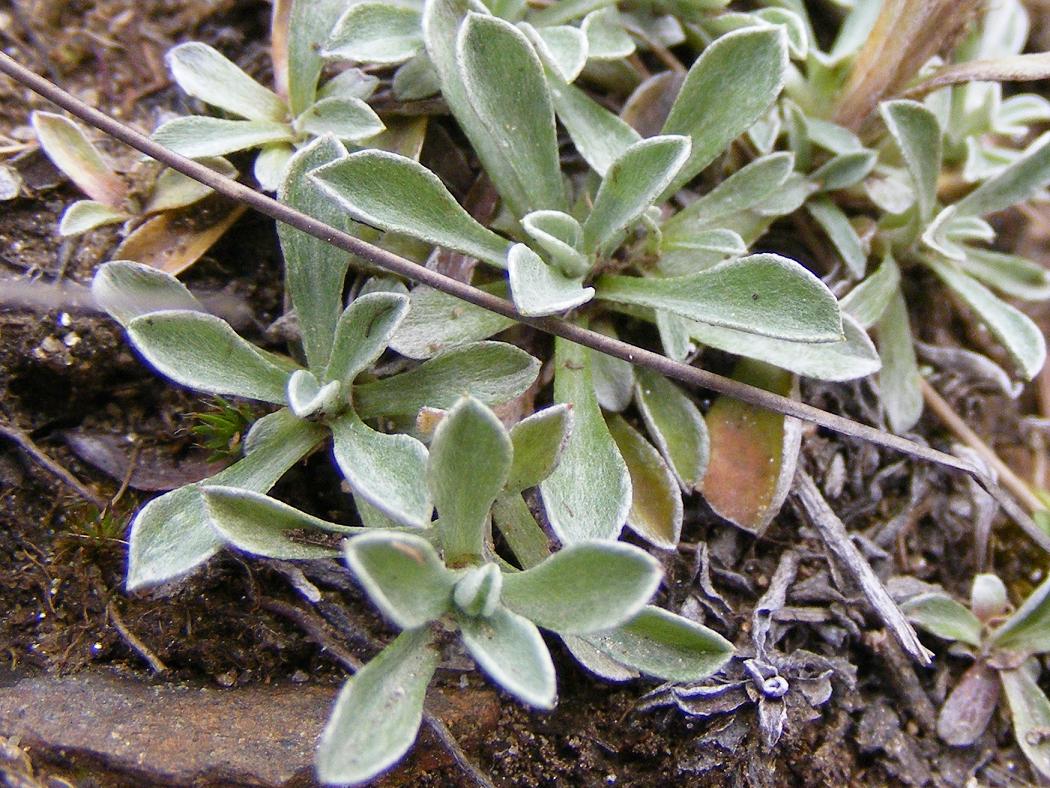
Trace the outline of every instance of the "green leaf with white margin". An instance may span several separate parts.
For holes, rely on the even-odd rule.
[[[1037,654],[1050,652],[1050,580],[1046,580],[1029,595],[1018,609],[989,636],[988,643],[993,647],[1007,651],[1026,654]]]
[[[894,294],[898,291],[900,280],[900,270],[892,257],[887,256],[879,268],[850,291],[840,302],[841,309],[850,315],[865,329],[873,327],[886,310]]]
[[[223,541],[211,526],[201,492],[202,485],[231,486],[261,492],[267,492],[284,473],[323,439],[324,431],[321,426],[298,419],[285,409],[264,417],[254,424],[245,442],[247,456],[204,482],[179,488],[154,499],[139,511],[132,523],[129,539],[129,561],[126,584],[128,591],[154,586],[181,577],[206,561],[222,548]]]
[[[660,549],[671,550],[676,548],[680,537],[683,519],[683,504],[676,478],[659,452],[618,414],[607,416],[607,425],[623,459],[627,466],[631,481],[632,501],[626,524],[647,542]]]
[[[251,120],[231,120],[199,116],[188,116],[174,119],[163,124],[154,131],[151,139],[172,151],[189,158],[200,158],[222,156],[231,153],[275,143],[288,142],[294,140],[294,132],[290,125],[273,121]]]
[[[369,531],[351,539],[343,545],[343,554],[347,565],[370,599],[392,623],[402,629],[414,629],[438,619],[451,608],[453,589],[457,578],[447,568],[430,542],[414,534],[385,531]]]
[[[923,411],[923,401],[913,339],[905,301],[898,288],[891,297],[881,317],[875,325],[882,364],[878,379],[881,398],[891,428],[898,433],[904,433],[914,427]]]
[[[549,209],[566,211],[568,207],[560,167],[553,106],[539,58],[523,33],[509,23],[495,17],[468,12],[456,41],[456,58],[464,88],[481,123],[497,143],[502,155],[498,163],[499,177],[492,170],[493,162],[483,160],[487,172],[513,213],[520,217],[534,210]],[[516,181],[515,188],[504,194],[501,181],[510,178]]]
[[[780,93],[787,73],[788,61],[787,38],[781,26],[738,30],[722,36],[705,49],[692,66],[664,124],[663,133],[689,136],[692,140],[692,149],[688,162],[664,194],[669,195],[693,178],[764,114]]]
[[[806,209],[813,218],[820,225],[853,276],[858,279],[864,276],[866,270],[868,251],[847,216],[837,204],[827,196],[821,196],[807,202]]]
[[[316,764],[318,779],[324,784],[358,784],[370,781],[386,769],[398,763],[414,742],[422,719],[426,691],[440,658],[428,628],[404,632],[351,678],[341,690],[319,744]]]
[[[288,25],[289,34],[288,47],[288,92],[291,114],[296,117],[313,104],[317,95],[318,83],[323,68],[322,47],[338,19],[347,8],[347,0],[293,0]]]
[[[277,230],[285,263],[286,287],[297,315],[306,357],[310,367],[319,373],[328,362],[336,329],[343,307],[342,294],[349,263],[348,255],[323,241],[283,223],[278,223]],[[329,137],[315,141],[298,152],[288,163],[285,176],[278,192],[279,201],[342,231],[352,231],[353,225],[346,213],[326,195],[308,175],[315,168],[344,157],[347,151],[341,143]]]
[[[517,492],[537,485],[547,478],[559,462],[562,452],[571,432],[573,423],[573,410],[568,404],[551,406],[536,412],[514,425],[509,432],[513,446],[513,460],[505,486],[507,492]]]
[[[591,541],[567,546],[531,569],[505,575],[501,600],[505,606],[543,628],[566,634],[582,634],[619,626],[637,614],[646,604],[658,588],[662,575],[660,565],[651,555],[636,547],[619,542]]]
[[[582,287],[583,277],[568,277],[559,269],[547,264],[536,252],[524,244],[514,244],[507,256],[507,263],[511,293],[516,309],[525,316],[541,316],[561,313],[582,305],[593,298],[595,290],[591,287]]]
[[[527,705],[542,709],[554,708],[556,695],[555,670],[548,650],[536,626],[526,619],[500,606],[490,618],[475,618],[462,615],[457,617],[463,642],[478,665],[495,683]]]
[[[1050,726],[1050,703],[1036,679],[1026,666],[1013,670],[1004,670],[998,672],[1006,695],[1014,730],[1014,738],[1033,767],[1043,779],[1050,779],[1050,743],[1045,735]]]
[[[982,216],[1000,211],[1029,199],[1050,182],[1050,136],[1046,136],[1043,143],[995,176],[987,180],[954,205],[958,216]]]
[[[123,211],[112,208],[102,203],[91,200],[80,200],[69,205],[62,215],[59,227],[59,234],[63,237],[71,237],[79,235],[101,226],[123,222],[131,216]]]
[[[977,315],[990,331],[1004,346],[1026,379],[1031,380],[1041,369],[1046,359],[1046,340],[1041,330],[1026,315],[998,298],[981,284],[949,263],[927,258],[926,262],[946,285],[960,297]]]
[[[427,449],[417,440],[405,434],[386,434],[374,431],[363,423],[356,413],[352,411],[329,423],[333,434],[335,459],[355,496],[359,496],[384,514],[400,524],[421,528],[429,525],[433,508],[425,480]]]
[[[367,103],[356,97],[332,97],[319,100],[310,107],[295,120],[294,127],[298,132],[316,136],[320,136],[330,133],[339,139],[359,143],[375,136],[386,128],[382,121]]]
[[[215,316],[194,311],[170,310],[149,313],[132,319],[127,326],[128,335],[133,345],[156,370],[169,379],[193,389],[215,394],[237,396],[285,405],[287,381],[290,373],[286,367],[277,364],[273,358],[236,334],[226,322]]]
[[[527,36],[546,66],[556,72],[559,78],[568,83],[573,82],[579,75],[586,63],[588,55],[587,40],[583,32],[578,28],[570,26],[556,26],[536,28],[522,21],[518,26]]]
[[[931,592],[913,597],[900,604],[900,608],[912,622],[939,637],[949,640],[960,641],[977,647],[981,645],[981,623],[973,613],[960,603],[943,593]]]
[[[588,58],[599,60],[619,60],[630,56],[635,50],[634,42],[624,29],[623,23],[615,5],[607,5],[587,14],[581,25],[581,30],[586,37]]]
[[[611,165],[632,145],[642,138],[630,125],[592,99],[581,89],[568,84],[557,75],[548,72],[548,82],[553,102],[558,116],[580,154],[590,167],[601,176],[605,175]]]
[[[438,512],[441,540],[446,562],[451,566],[462,566],[480,561],[484,546],[484,536],[491,506],[504,487],[512,464],[513,446],[509,434],[492,411],[476,399],[464,396],[438,425],[431,443],[427,472],[427,481]]]
[[[646,606],[638,615],[620,627],[583,636],[583,640],[620,664],[649,675],[676,682],[693,682],[702,680],[714,674],[728,662],[734,651],[732,644],[712,630],[658,607]]]
[[[841,315],[835,297],[819,279],[795,261],[773,254],[758,254],[723,263],[692,275],[662,279],[604,275],[596,284],[596,298],[666,310],[696,321],[744,330],[759,335],[805,342],[834,342],[843,339]]]
[[[176,46],[167,52],[165,59],[174,79],[184,92],[209,104],[243,118],[260,121],[283,121],[287,119],[288,109],[284,101],[272,91],[262,86],[227,58],[209,45],[197,41]]]
[[[400,293],[371,292],[355,299],[344,311],[336,328],[331,354],[323,379],[330,381],[350,382],[361,372],[373,364],[382,354],[407,313],[410,302],[408,297]]]
[[[351,6],[338,20],[323,50],[325,58],[345,60],[368,64],[393,65],[407,61],[422,49],[421,14],[418,9],[376,2],[363,2]]]
[[[632,145],[611,164],[595,197],[593,206],[583,226],[583,251],[592,253],[599,249],[640,217],[675,177],[689,157],[690,143],[689,138],[678,136],[659,136],[642,140]]]
[[[505,267],[509,242],[482,226],[461,207],[436,175],[412,159],[379,150],[364,150],[315,170],[311,174],[323,191],[360,221],[381,229],[404,234],[472,256],[501,268]]]
[[[888,129],[899,147],[915,187],[918,203],[920,220],[925,224],[932,216],[937,197],[937,182],[941,170],[942,148],[942,133],[937,117],[928,109],[917,102],[905,100],[882,102],[879,109]]]
[[[172,310],[205,312],[204,307],[177,278],[156,268],[132,261],[116,260],[105,263],[99,267],[92,281],[91,290],[95,303],[124,327],[134,318],[157,311]]]
[[[270,558],[285,560],[303,560],[336,557],[341,553],[335,545],[335,539],[329,536],[331,546],[307,541],[309,532],[318,531],[325,535],[348,536],[362,533],[365,529],[338,525],[304,513],[280,501],[254,491],[229,486],[205,485],[201,490],[210,524],[224,541],[241,551]],[[289,533],[294,531],[306,532],[306,539],[299,541],[291,539]]]
[[[522,218],[521,225],[537,245],[547,253],[552,263],[557,266],[566,277],[573,278],[585,276],[590,270],[593,261],[582,252],[583,229],[575,218],[559,211],[545,211],[534,211]]]
[[[573,408],[574,426],[557,468],[540,486],[542,497],[552,528],[564,545],[592,539],[616,539],[626,520],[631,503],[631,484],[628,470],[603,419],[593,387],[590,358],[585,348],[560,338],[555,338],[554,402],[571,404]]]
[[[478,342],[460,346],[444,351],[411,370],[377,381],[355,386],[353,393],[355,407],[363,419],[383,416],[414,416],[425,406],[449,410],[463,395],[473,396],[491,407],[521,395],[534,382],[539,370],[539,361],[515,346],[498,342]]]
[[[963,270],[986,285],[1014,298],[1029,301],[1041,301],[1050,299],[1050,272],[1042,265],[1019,256],[969,246],[965,248],[965,258],[958,263]]]
[[[674,384],[659,374],[640,367],[636,372],[638,380],[635,397],[639,411],[654,442],[668,463],[683,491],[691,492],[700,485],[707,467],[710,451],[710,442],[704,418],[696,404]]]
[[[427,359],[449,348],[485,339],[506,329],[516,323],[511,319],[465,302],[455,297],[425,286],[417,286],[410,292],[411,306],[390,343],[390,348],[402,355],[415,359]],[[480,289],[505,298],[507,290],[505,281],[488,285],[480,285]]]
[[[77,123],[61,115],[37,110],[30,118],[42,149],[51,161],[91,199],[115,209],[120,208],[127,193],[127,186],[102,157]]]

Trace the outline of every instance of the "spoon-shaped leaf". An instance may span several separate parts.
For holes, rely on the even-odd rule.
[[[494,682],[526,704],[541,709],[554,708],[556,694],[555,673],[549,652],[536,626],[525,618],[500,606],[493,615],[485,618],[475,618],[462,615],[457,617],[463,642],[478,665]]]
[[[200,42],[191,42],[176,46],[167,52],[165,59],[174,79],[184,92],[209,104],[246,119],[264,121],[282,121],[287,119],[288,108],[276,94],[261,85],[232,62],[212,47]]]

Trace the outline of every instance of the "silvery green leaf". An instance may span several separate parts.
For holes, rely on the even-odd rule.
[[[384,230],[401,233],[475,257],[496,266],[505,267],[508,242],[478,223],[461,207],[436,175],[412,159],[379,150],[365,150],[353,154],[313,171],[310,177],[316,181],[324,192],[361,221]]]
[[[480,559],[483,550],[485,529],[493,502],[505,485],[511,468],[513,447],[509,434],[492,411],[476,399],[464,396],[451,410],[438,426],[431,443],[427,474],[427,481],[440,518],[440,529],[445,559],[451,566],[460,566]]]
[[[594,389],[599,405],[606,411],[621,412],[629,406],[633,397],[634,379],[634,366],[628,362],[604,353],[588,349]],[[604,321],[591,324],[592,329],[607,336],[618,338],[614,328],[610,323]]]
[[[184,575],[206,561],[222,548],[223,542],[211,526],[201,492],[202,484],[193,484],[172,491],[152,500],[141,509],[132,522],[129,540],[129,560],[126,584],[129,591],[157,585]],[[245,444],[247,453],[244,458],[207,480],[204,484],[231,486],[261,492],[268,491],[284,473],[312,449],[325,435],[322,427],[296,418],[286,409],[261,418],[253,427]]]
[[[972,745],[984,732],[998,704],[1000,692],[1000,680],[993,669],[983,660],[978,660],[966,671],[945,700],[937,719],[937,731],[940,738],[948,744],[958,747]]]
[[[881,103],[880,112],[903,157],[914,184],[918,200],[920,219],[925,223],[931,218],[937,200],[937,181],[941,171],[942,147],[942,135],[939,122],[932,112],[917,102],[902,100]]]
[[[479,666],[495,683],[527,705],[542,709],[554,708],[556,695],[555,673],[549,652],[536,626],[524,618],[500,606],[491,617],[484,618],[458,617],[461,636],[469,652]]]
[[[636,615],[649,600],[658,587],[662,576],[659,562],[639,548],[618,542],[592,541],[567,546],[531,569],[506,575],[503,584],[502,600],[505,606],[541,627],[563,634],[582,634],[615,627]]]
[[[747,245],[738,233],[732,230],[722,229],[693,229],[686,225],[675,225],[674,233],[664,234],[661,245],[661,255],[657,261],[656,268],[662,275],[670,277],[685,275],[707,269],[729,258],[744,256],[747,252]]]
[[[421,15],[419,9],[377,2],[364,2],[352,6],[339,18],[324,48],[324,57],[353,61],[368,64],[397,64],[406,61],[422,49]]]
[[[495,17],[469,12],[457,36],[456,57],[460,77],[475,113],[501,153],[499,161],[489,161],[478,151],[488,174],[513,213],[519,217],[535,210],[545,209],[566,210],[567,206],[559,161],[553,107],[540,60],[524,34],[512,25]],[[511,179],[514,185],[508,189],[505,184]]]
[[[970,608],[974,615],[982,622],[987,622],[994,618],[1002,615],[1008,609],[1009,603],[1006,587],[996,575],[983,573],[975,575],[971,589]]]
[[[729,661],[734,651],[732,644],[710,629],[658,607],[646,606],[634,618],[618,628],[586,635],[583,639],[599,651],[623,665],[649,675],[676,682],[696,682],[713,675]]]
[[[385,125],[367,103],[360,99],[351,97],[333,97],[319,100],[296,118],[294,125],[297,131],[316,136],[331,134],[339,139],[359,143],[372,137],[384,130]]]
[[[820,225],[853,276],[858,279],[864,276],[867,260],[868,250],[853,227],[848,217],[837,204],[828,197],[822,196],[809,201],[806,206],[808,212]]]
[[[289,124],[274,121],[252,120],[231,120],[200,116],[189,116],[174,119],[163,124],[154,131],[152,139],[172,151],[189,158],[200,158],[221,156],[238,151],[281,142],[291,142],[294,138],[294,132]]]
[[[297,116],[306,110],[316,100],[318,81],[323,68],[322,48],[336,22],[347,6],[346,0],[292,0],[288,29],[290,33],[288,43],[288,92],[291,115]]]
[[[916,424],[923,411],[923,400],[920,384],[920,378],[906,305],[899,288],[891,297],[882,315],[875,324],[882,365],[879,375],[879,387],[882,401],[891,428],[898,433],[906,432]]]
[[[760,335],[811,342],[835,342],[844,336],[837,301],[825,285],[811,273],[796,262],[774,254],[758,254],[723,263],[693,275],[662,279],[604,275],[596,284],[597,298],[665,310],[696,321],[745,330]]]
[[[63,214],[59,226],[59,234],[64,237],[71,237],[82,234],[101,226],[122,222],[131,217],[123,211],[93,200],[80,200],[69,205]]]
[[[277,230],[285,263],[286,287],[297,314],[304,350],[309,366],[317,371],[323,370],[328,361],[342,308],[342,293],[349,262],[348,255],[323,241],[283,223],[278,223]],[[289,162],[277,196],[281,202],[341,230],[351,231],[352,223],[344,210],[327,197],[308,175],[315,168],[346,156],[346,150],[341,143],[330,137],[315,141],[298,152]]]
[[[216,394],[238,396],[280,404],[286,401],[285,389],[290,372],[265,353],[236,334],[226,322],[214,316],[195,311],[167,310],[146,314],[132,319],[127,325],[128,335],[133,345],[158,372],[174,381],[190,388]]]
[[[566,277],[574,278],[586,275],[591,267],[591,260],[581,251],[583,242],[583,229],[574,217],[559,211],[544,211],[531,212],[521,219],[521,225],[537,245],[549,255],[550,259]]]
[[[501,598],[503,579],[503,575],[496,563],[487,563],[470,569],[456,583],[453,593],[453,600],[457,608],[466,616],[486,618],[493,615],[496,611]]]
[[[794,170],[794,155],[788,152],[777,152],[752,161],[735,172],[709,192],[677,213],[664,223],[662,228],[666,238],[672,236],[691,237],[698,229],[717,228],[719,219],[753,208],[777,190]]]
[[[465,302],[455,297],[424,286],[418,286],[411,291],[411,307],[390,342],[390,348],[404,356],[415,359],[426,359],[448,348],[485,339],[504,330],[514,324],[513,320]],[[483,285],[480,289],[502,296],[506,295],[506,283],[500,282],[493,285]]]
[[[122,205],[127,189],[126,185],[105,161],[77,123],[61,115],[42,111],[32,112],[31,121],[42,149],[55,166],[76,184],[78,188],[95,201],[117,209]]]
[[[317,93],[317,100],[334,97],[353,98],[368,100],[376,91],[381,83],[379,78],[357,68],[349,68],[337,74],[321,86]]]
[[[1029,301],[1041,301],[1050,299],[1050,273],[1043,265],[1018,256],[975,247],[966,246],[965,251],[965,259],[960,262],[960,266],[964,271],[985,284],[1011,297]]]
[[[195,203],[212,193],[210,188],[191,178],[175,170],[166,168],[159,174],[154,182],[150,195],[142,210],[143,214],[149,214],[178,209]],[[199,162],[208,166],[220,174],[235,179],[238,173],[235,167],[227,160],[220,157]]]
[[[973,613],[960,603],[943,593],[931,592],[918,595],[903,602],[900,607],[912,622],[941,638],[963,642],[975,646],[981,646],[981,623]]]
[[[343,553],[347,565],[370,599],[388,619],[401,629],[415,629],[437,619],[450,609],[455,577],[446,567],[430,542],[414,534],[383,531],[369,531],[344,542]]]
[[[631,501],[631,486],[628,471],[603,419],[593,387],[590,356],[584,348],[556,337],[554,402],[572,404],[575,424],[557,467],[539,487],[553,531],[565,545],[591,539],[616,539],[625,522]]]
[[[853,288],[840,302],[841,309],[854,318],[863,328],[868,329],[875,325],[886,310],[894,294],[898,292],[900,280],[900,271],[892,257],[887,256],[878,269]]]
[[[571,83],[577,78],[586,63],[588,54],[586,37],[580,29],[572,26],[556,26],[537,28],[523,22],[518,25],[532,43],[544,64],[555,71],[563,82]]]
[[[224,541],[241,551],[270,558],[289,560],[312,559],[335,557],[340,555],[333,538],[328,544],[308,542],[310,531],[318,531],[326,535],[348,536],[360,533],[365,529],[338,525],[307,514],[264,494],[236,487],[213,485],[205,485],[201,490],[210,524]],[[300,542],[292,538],[290,532],[305,532],[305,537]]]
[[[462,396],[473,396],[491,407],[521,395],[534,382],[539,370],[539,361],[515,346],[498,342],[478,342],[463,345],[444,351],[411,370],[382,380],[356,386],[354,390],[354,404],[363,419],[381,416],[415,416],[424,406],[449,410]]]
[[[991,634],[989,642],[993,647],[1007,651],[1028,654],[1036,654],[1050,651],[1050,580],[1046,580],[1030,594],[1016,611]]]
[[[536,412],[514,425],[510,432],[513,449],[513,462],[504,488],[510,492],[517,492],[537,485],[549,476],[559,461],[572,429],[573,413],[571,406],[563,404],[551,406]]]
[[[125,327],[132,319],[155,311],[172,310],[205,312],[203,306],[177,278],[158,269],[132,261],[115,260],[104,264],[98,268],[91,285],[92,295],[97,305]]]
[[[950,263],[927,259],[927,263],[944,283],[960,297],[977,315],[990,331],[1004,346],[1026,379],[1031,380],[1041,370],[1046,358],[1046,341],[1041,330],[1026,315],[998,298],[976,280],[963,273]]]
[[[351,678],[341,690],[319,743],[316,764],[318,779],[325,784],[360,784],[371,780],[400,760],[414,742],[422,717],[426,691],[440,658],[438,650],[432,644],[432,636],[428,628],[404,632]]]
[[[581,29],[587,40],[587,57],[599,60],[618,60],[630,56],[635,50],[634,42],[624,29],[623,23],[614,5],[607,5],[587,14],[581,25]]]
[[[661,549],[672,550],[676,548],[680,537],[683,519],[683,507],[681,493],[674,475],[660,453],[618,413],[607,417],[607,425],[625,463],[631,479],[632,500],[626,523],[630,528],[647,542]]]
[[[261,85],[232,62],[212,47],[200,42],[191,42],[176,46],[167,52],[165,60],[175,80],[184,92],[209,104],[246,119],[262,121],[284,121],[288,114],[288,108],[279,96]]]
[[[611,164],[595,197],[593,206],[583,226],[583,249],[589,253],[595,252],[641,216],[644,212],[668,186],[689,158],[690,142],[686,137],[669,135],[644,139],[632,145]]]
[[[683,491],[690,492],[697,488],[702,480],[708,464],[710,443],[705,421],[697,405],[675,385],[661,375],[650,370],[639,368],[636,372],[638,380],[635,397],[639,411],[656,446],[663,454]]]
[[[357,297],[344,311],[336,328],[331,354],[324,376],[325,380],[350,382],[361,372],[373,364],[382,354],[408,311],[410,302],[408,297],[399,293],[373,292]]]
[[[878,156],[876,151],[865,149],[838,154],[809,175],[810,180],[819,186],[822,191],[829,192],[848,188],[858,183],[868,176],[876,164]]]
[[[693,322],[690,322],[690,335],[702,344],[779,366],[802,376],[831,381],[857,379],[877,372],[881,365],[878,353],[866,332],[849,315],[843,314],[845,341],[830,343],[804,343],[760,336],[746,331]]]
[[[566,83],[555,75],[549,74],[548,82],[553,102],[559,119],[565,128],[578,152],[592,169],[603,177],[611,165],[628,147],[641,139],[640,135],[629,125],[607,109],[596,102],[580,89]]]
[[[987,180],[954,205],[959,216],[981,216],[1003,210],[1032,197],[1050,181],[1050,135],[1047,135],[1024,156],[993,177]]]
[[[1050,702],[1037,682],[1023,666],[1015,670],[1003,670],[998,672],[1006,695],[1014,730],[1014,739],[1035,770],[1044,779],[1050,779],[1050,744],[1045,735],[1050,726]]]
[[[253,164],[253,175],[263,191],[273,192],[278,190],[285,175],[290,161],[295,152],[294,147],[288,143],[277,143],[263,146],[259,151]]]
[[[433,63],[424,50],[401,65],[396,71],[392,80],[391,87],[396,98],[401,101],[413,101],[423,99],[441,92],[440,79]]]
[[[340,394],[340,387],[338,381],[332,381],[322,386],[310,370],[300,369],[292,373],[287,384],[287,400],[289,408],[297,417],[305,419],[318,415],[329,410],[333,410],[337,407]]]
[[[595,292],[593,287],[582,287],[583,277],[567,277],[561,270],[549,265],[529,247],[523,244],[514,244],[507,255],[510,289],[515,306],[522,315],[537,316],[556,314],[572,309],[590,300]]]
[[[329,423],[333,434],[335,459],[355,496],[361,498],[398,523],[421,528],[429,525],[433,508],[425,480],[427,449],[417,440],[405,434],[386,434],[374,431],[363,423],[356,413],[352,411]]]
[[[692,149],[688,162],[665,193],[670,194],[689,181],[703,169],[735,139],[763,115],[781,92],[788,65],[787,38],[781,27],[743,29],[726,34],[707,47],[691,67],[663,128],[664,134],[681,134],[692,138]]]

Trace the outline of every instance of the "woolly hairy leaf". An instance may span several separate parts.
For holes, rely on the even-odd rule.
[[[514,244],[507,256],[511,294],[518,311],[527,316],[540,316],[561,313],[587,302],[594,296],[594,288],[582,286],[583,277],[570,277],[546,263],[530,248],[523,244]]]
[[[485,339],[513,325],[513,320],[465,302],[455,297],[425,286],[418,286],[411,291],[411,307],[390,342],[390,348],[409,358],[418,359],[430,358],[445,349]],[[493,285],[482,285],[480,289],[501,296],[506,296],[506,283],[500,282]]]
[[[703,417],[695,403],[676,386],[661,375],[650,370],[638,368],[635,401],[655,444],[669,464],[683,490],[689,492],[696,488],[703,478],[708,462],[710,450],[708,431]]]
[[[327,381],[351,381],[361,372],[373,364],[382,354],[407,313],[409,308],[409,297],[398,293],[373,292],[358,297],[344,311],[336,328],[331,355],[324,376]]]
[[[513,460],[505,486],[507,491],[517,492],[537,485],[550,475],[559,460],[572,429],[573,413],[571,406],[562,404],[552,406],[536,412],[514,425],[510,432],[513,448]]]
[[[446,567],[430,542],[414,534],[385,531],[373,531],[359,535],[345,543],[343,552],[346,563],[371,600],[392,623],[403,629],[414,629],[437,619],[450,609],[455,577]]]
[[[354,390],[355,407],[363,419],[381,416],[414,416],[425,406],[443,409],[450,409],[461,396],[471,395],[490,407],[509,400],[524,392],[535,381],[540,362],[515,346],[498,342],[476,342],[444,351],[411,370],[382,380],[356,386]]]
[[[238,151],[275,143],[292,141],[295,134],[289,125],[273,121],[253,120],[230,120],[200,116],[188,116],[174,119],[163,124],[154,131],[151,139],[172,151],[190,158],[199,158],[221,156]]]
[[[959,641],[975,646],[981,646],[981,623],[973,613],[960,603],[943,593],[935,592],[921,594],[902,603],[900,607],[912,622],[941,638]]]
[[[881,114],[902,153],[916,190],[920,218],[924,223],[931,219],[937,196],[937,181],[941,171],[942,137],[940,126],[935,115],[921,104],[911,101],[893,101],[880,104]]]
[[[325,784],[356,784],[368,781],[399,761],[414,742],[422,717],[427,687],[439,661],[439,651],[432,646],[432,637],[428,629],[406,631],[353,676],[341,690],[319,744],[316,766],[319,780]]]
[[[153,312],[165,310],[196,311],[203,312],[204,308],[183,284],[173,276],[157,269],[132,261],[114,260],[100,266],[93,279],[91,287],[92,295],[97,305],[125,327],[134,318]]]
[[[311,175],[325,192],[359,220],[384,230],[401,233],[475,257],[500,267],[506,267],[507,241],[479,224],[461,207],[436,175],[412,159],[379,150],[364,150],[315,170]]]
[[[923,410],[923,400],[919,383],[920,379],[906,305],[899,289],[891,296],[882,316],[875,325],[882,363],[882,368],[879,375],[879,387],[882,401],[891,428],[899,433],[908,431],[916,424]]]
[[[126,194],[127,186],[104,160],[98,151],[75,122],[55,113],[37,111],[32,114],[31,121],[42,149],[55,166],[74,182],[78,188],[94,200],[115,209],[120,207]]]
[[[396,64],[408,60],[422,48],[421,15],[417,9],[383,3],[365,2],[351,6],[338,20],[324,49],[325,57],[342,59],[371,64]]]
[[[183,91],[209,104],[246,119],[261,121],[284,121],[288,114],[288,109],[279,96],[261,85],[232,62],[212,47],[200,42],[191,42],[176,46],[166,53],[165,59],[173,77]]]
[[[526,619],[504,608],[498,608],[492,616],[484,618],[459,616],[458,621],[463,642],[478,665],[495,683],[527,705],[543,709],[554,708],[556,694],[555,673],[549,652],[536,626]]]

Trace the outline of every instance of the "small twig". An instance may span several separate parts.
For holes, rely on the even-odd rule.
[[[106,610],[109,620],[125,642],[130,647],[145,660],[156,675],[168,672],[167,667],[154,652],[127,627],[112,599],[107,605]]]
[[[933,654],[922,645],[913,627],[893,600],[884,586],[852,541],[842,522],[830,507],[809,475],[800,468],[796,474],[793,494],[808,519],[817,530],[832,556],[847,570],[879,617],[904,649],[915,661],[924,666],[931,665]]]
[[[39,448],[26,433],[14,427],[0,422],[0,435],[14,443],[35,461],[39,465],[101,511],[106,507],[108,501],[93,491],[76,478],[71,472],[56,462]]]

